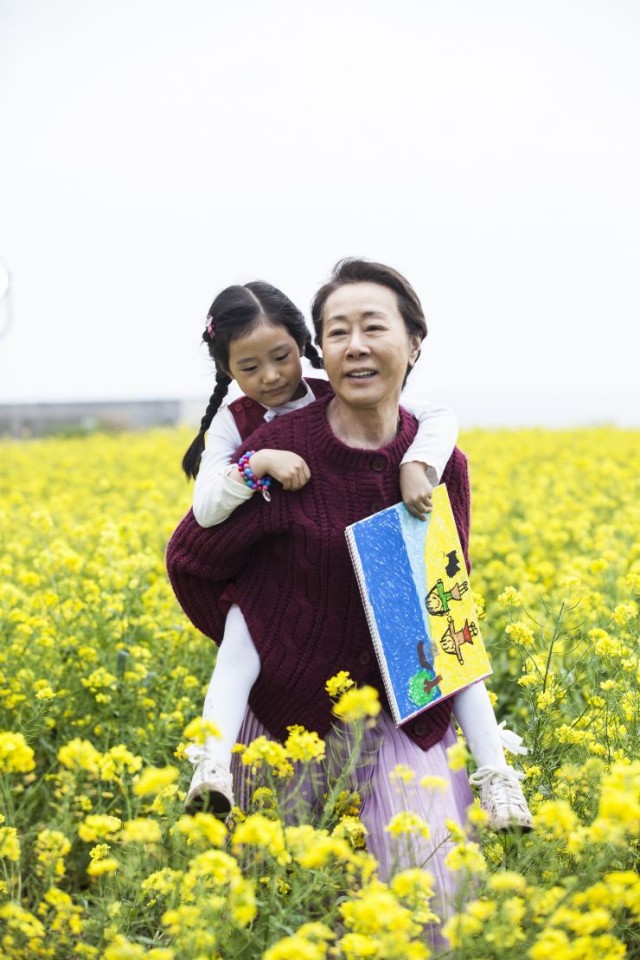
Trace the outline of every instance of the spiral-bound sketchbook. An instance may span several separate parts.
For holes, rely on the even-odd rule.
[[[347,527],[345,532],[394,721],[398,726],[442,700],[490,675],[492,671],[482,639],[463,553],[445,485],[439,485],[433,491],[433,510],[424,522],[413,517],[401,502]]]

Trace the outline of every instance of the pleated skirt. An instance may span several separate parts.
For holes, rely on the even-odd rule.
[[[459,876],[446,867],[445,859],[454,845],[447,821],[451,821],[465,829],[467,808],[474,801],[466,771],[450,771],[448,763],[447,749],[456,743],[457,736],[452,724],[439,743],[425,752],[394,724],[390,716],[384,711],[378,715],[375,726],[365,730],[360,761],[354,771],[351,788],[358,790],[362,801],[360,817],[367,831],[367,849],[378,860],[380,880],[387,881],[398,870],[419,866],[427,870],[434,878],[435,897],[432,904],[435,912],[444,919],[460,904]],[[429,826],[429,840],[417,834],[393,836],[385,828],[393,817],[403,811],[410,811],[421,817]],[[235,755],[233,765],[235,795],[241,808],[247,809],[257,783]],[[349,737],[332,731],[326,739],[329,769],[340,770],[348,759],[346,755],[350,748]],[[274,739],[251,711],[247,710],[238,741],[247,744],[261,736]],[[327,790],[329,773],[320,775],[308,784],[306,791],[309,807],[319,806]],[[425,777],[440,777],[448,783],[444,790],[421,786],[419,781]],[[391,775],[398,765],[410,768],[416,775],[407,782]],[[439,946],[437,932],[432,945]]]

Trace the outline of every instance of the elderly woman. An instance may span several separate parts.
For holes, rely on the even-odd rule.
[[[447,850],[445,818],[463,824],[472,796],[465,772],[449,771],[446,750],[456,741],[448,700],[398,729],[392,722],[345,538],[345,526],[400,501],[399,464],[417,432],[417,421],[399,405],[401,390],[418,357],[427,329],[420,302],[409,283],[391,267],[352,259],[338,264],[330,281],[316,294],[311,313],[333,394],[257,429],[237,453],[268,447],[295,451],[310,465],[311,481],[295,494],[272,484],[270,502],[256,495],[219,526],[203,530],[188,513],[174,534],[167,550],[168,573],[180,603],[196,627],[215,640],[223,635],[224,616],[232,602],[239,605],[259,653],[263,670],[253,688],[240,740],[245,743],[262,734],[284,740],[289,725],[300,724],[331,739],[331,702],[324,688],[329,678],[346,669],[357,684],[377,687],[384,707],[375,729],[367,731],[365,747],[369,762],[357,772],[364,799],[361,817],[369,833],[368,846],[379,862],[381,878],[388,877],[396,862],[384,827],[399,810],[411,809],[430,823],[432,840],[420,839],[413,855],[435,874],[441,893],[452,885],[442,861]],[[466,557],[469,520],[469,491],[465,456],[456,448],[443,474]],[[400,791],[389,775],[400,762],[414,768],[417,777]],[[437,796],[417,784],[425,774],[446,778],[448,791]]]

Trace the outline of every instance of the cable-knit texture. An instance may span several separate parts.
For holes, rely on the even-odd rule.
[[[167,568],[175,593],[187,616],[201,632],[218,642],[223,635],[225,615],[232,601],[239,604],[262,662],[262,669],[249,700],[253,712],[274,736],[285,739],[288,725],[300,724],[324,736],[332,725],[331,702],[324,688],[327,679],[346,669],[357,683],[375,685],[387,710],[388,706],[345,537],[345,527],[400,500],[399,463],[417,433],[417,422],[406,410],[400,409],[398,434],[391,444],[376,451],[348,447],[334,436],[326,419],[329,396],[260,427],[249,439],[253,450],[265,447],[295,451],[308,462],[312,479],[298,492],[286,492],[274,481],[269,504],[258,494],[237,509],[224,523],[208,529],[200,528],[190,510],[172,536],[167,549]],[[469,494],[466,457],[456,448],[443,474],[468,566]],[[447,700],[408,722],[402,729],[425,750],[441,739],[450,722],[451,702]]]

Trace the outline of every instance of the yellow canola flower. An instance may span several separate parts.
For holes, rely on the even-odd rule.
[[[402,935],[412,935],[420,930],[420,926],[413,916],[410,910],[403,906],[386,886],[380,883],[375,883],[360,892],[355,899],[343,902],[339,907],[339,911],[347,928],[356,933],[374,935],[390,932]]]
[[[303,924],[297,931],[297,935],[313,940],[328,941],[335,939],[336,935],[334,931],[325,924],[321,922],[314,921]]]
[[[366,958],[379,958],[381,955],[381,944],[378,938],[358,933],[346,933],[339,941],[337,945],[340,950],[340,956],[345,958],[345,960],[366,960]]]
[[[299,934],[295,934],[284,938],[266,950],[262,955],[262,960],[324,960],[327,956],[327,947],[325,943],[311,940]]]
[[[452,948],[456,949],[463,946],[467,941],[481,933],[483,929],[483,924],[481,920],[469,914],[464,913],[455,915],[446,921],[442,928],[442,932]]]
[[[467,914],[483,922],[490,920],[497,913],[497,906],[495,902],[488,900],[474,900],[467,904],[465,909]]]
[[[229,906],[231,918],[235,926],[242,928],[248,927],[254,920],[258,911],[258,907],[254,887],[252,883],[244,878],[240,878],[230,884],[229,895]]]
[[[424,775],[419,781],[419,786],[429,790],[432,790],[443,793],[447,791],[451,785],[449,779],[435,775]]]
[[[332,699],[338,697],[351,687],[355,686],[355,683],[350,676],[349,671],[341,671],[337,674],[328,680],[325,686],[327,692]]]
[[[346,840],[353,849],[364,849],[366,846],[366,838],[368,834],[368,830],[359,818],[360,817],[346,815],[341,818],[339,822],[334,828],[332,832],[332,836]]]
[[[186,739],[191,740],[199,744],[204,744],[209,737],[221,740],[222,736],[220,730],[214,723],[201,717],[196,717],[184,728],[183,735]]]
[[[102,757],[100,763],[100,778],[104,781],[114,781],[119,782],[123,774],[127,773],[132,774],[136,773],[143,767],[143,758],[134,754],[123,744],[118,744],[108,750]]]
[[[120,829],[122,825],[122,821],[118,817],[102,814],[89,814],[78,827],[78,834],[81,839],[86,842],[95,842],[96,840],[112,838]]]
[[[307,763],[313,761],[321,761],[325,755],[325,743],[316,732],[306,730],[301,724],[287,727],[289,733],[284,745],[292,761]]]
[[[390,882],[390,888],[394,895],[411,909],[415,920],[423,924],[438,922],[439,918],[430,908],[429,902],[434,895],[434,878],[428,871],[420,868],[409,868],[395,874]]]
[[[160,824],[156,820],[145,818],[135,818],[124,822],[122,829],[118,837],[119,841],[126,844],[132,843],[145,844],[152,844],[159,843],[162,838],[162,829]]]
[[[117,934],[113,941],[106,947],[101,960],[143,960],[148,956],[145,947],[139,944],[133,943],[120,934]]]
[[[101,857],[97,859],[92,859],[87,868],[87,874],[94,879],[114,873],[118,870],[119,864],[113,857]]]
[[[522,874],[509,870],[502,870],[499,872],[495,873],[488,877],[487,882],[488,888],[495,893],[524,893],[527,888],[527,880]]]
[[[8,901],[0,905],[0,921],[4,921],[8,932],[12,934],[17,934],[30,939],[37,941],[44,937],[46,933],[44,926],[35,916],[18,903],[12,901]]]
[[[402,811],[393,816],[385,827],[385,831],[396,837],[404,835],[417,834],[427,840],[429,839],[431,834],[429,826],[419,815],[411,811]]]
[[[390,780],[395,781],[399,784],[412,782],[415,779],[416,775],[415,771],[408,764],[398,763],[389,774]]]
[[[56,875],[61,878],[64,874],[64,859],[69,853],[71,849],[71,842],[62,832],[45,828],[38,833],[34,847],[39,867],[38,872],[49,869],[53,869]]]
[[[141,889],[145,895],[149,894],[152,895],[156,893],[162,896],[167,896],[173,892],[183,877],[184,872],[166,867],[151,874],[142,881],[141,885]]]
[[[536,829],[543,830],[549,835],[557,839],[563,839],[578,826],[578,817],[568,802],[564,800],[550,800],[542,803],[536,810],[534,820]]]
[[[619,825],[629,834],[636,837],[640,836],[640,759],[632,762],[623,762],[615,763],[610,770],[603,776],[598,813],[598,820],[605,820]]]
[[[613,622],[618,626],[623,627],[631,623],[638,616],[638,607],[637,602],[633,601],[629,603],[619,604],[614,608],[612,615]]]
[[[449,768],[454,772],[464,769],[470,757],[466,744],[461,739],[451,746],[447,748],[448,764]]]
[[[5,774],[14,773],[30,773],[35,767],[34,753],[22,734],[9,731],[0,731],[0,772]]]
[[[526,648],[532,648],[535,644],[535,637],[530,627],[522,621],[519,620],[507,625],[505,629],[505,633],[512,642]]]
[[[469,825],[480,827],[486,826],[490,818],[488,812],[478,805],[474,803],[467,808],[467,821]]]
[[[190,861],[188,871],[191,876],[210,879],[217,886],[227,884],[241,879],[241,873],[240,868],[235,858],[221,850],[208,850],[199,854]]]
[[[66,768],[75,771],[82,771],[95,775],[99,775],[102,755],[89,741],[75,738],[58,750],[58,760]]]
[[[353,688],[345,691],[333,708],[333,713],[342,720],[348,723],[354,723],[363,719],[376,717],[381,709],[378,692],[375,688],[366,685],[359,688]]]
[[[55,698],[56,694],[47,681],[41,680],[34,683],[35,696],[37,700],[50,700]]]
[[[285,848],[285,837],[282,823],[278,820],[269,819],[264,814],[256,813],[250,815],[236,827],[232,835],[232,843],[234,851],[239,851],[242,846],[249,846],[264,850],[276,859],[279,864],[286,864],[291,858]]]
[[[223,845],[226,839],[228,831],[224,823],[213,815],[199,810],[193,815],[182,815],[170,830],[186,837],[189,845],[195,845],[200,844],[219,847]]]
[[[0,859],[5,859],[14,862],[19,862],[21,853],[20,841],[18,835],[17,829],[13,827],[0,827]]]
[[[256,788],[251,795],[251,806],[264,810],[274,810],[276,806],[277,800],[275,793],[270,787],[261,786]]]
[[[460,870],[471,873],[483,873],[487,870],[487,865],[478,844],[474,842],[459,843],[448,853],[445,859],[445,864],[450,870],[456,871]]]
[[[509,586],[496,598],[499,605],[505,608],[522,606],[522,594],[513,586]]]
[[[561,906],[549,917],[549,923],[556,927],[563,927],[580,936],[589,935],[601,931],[610,929],[613,924],[613,919],[610,911],[602,907],[593,907],[586,912],[567,906]]]
[[[302,851],[298,851],[294,859],[304,868],[308,870],[321,869],[333,861],[352,862],[355,856],[350,843],[345,839],[338,836],[329,836],[323,831],[318,831],[312,845]]]
[[[260,736],[252,741],[243,751],[241,755],[242,764],[256,770],[266,765],[271,768],[275,776],[285,778],[293,775],[294,769],[290,761],[286,747],[277,741],[270,740],[265,736]]]
[[[445,825],[449,833],[452,840],[459,843],[464,843],[467,839],[467,834],[463,827],[456,821],[451,818],[446,818]]]
[[[173,766],[166,766],[161,768],[157,767],[147,767],[140,773],[133,786],[133,792],[138,796],[156,795],[160,793],[175,782],[179,776],[179,772],[177,768]]]

